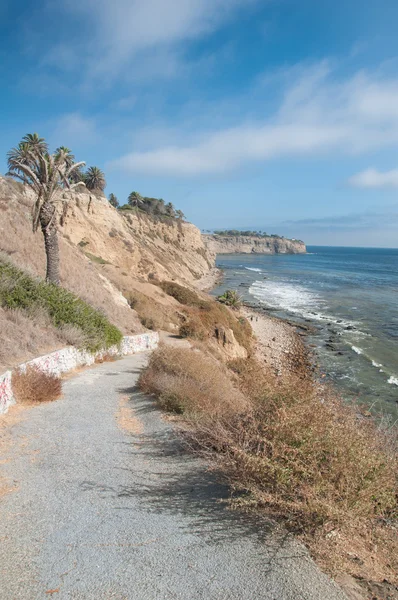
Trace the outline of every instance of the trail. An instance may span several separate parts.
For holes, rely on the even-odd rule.
[[[331,580],[321,573],[304,548],[266,522],[260,523],[228,510],[223,501],[228,497],[228,490],[206,471],[206,464],[184,452],[172,423],[164,419],[152,400],[140,394],[134,387],[148,356],[141,354],[86,370],[65,381],[63,399],[24,411],[23,418],[8,430],[10,457],[2,466],[2,472],[16,489],[0,498],[0,596],[2,600],[40,600],[45,598],[91,600],[198,600],[344,600],[345,596]]]

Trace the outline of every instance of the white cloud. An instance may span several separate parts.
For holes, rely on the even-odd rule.
[[[398,188],[398,169],[383,172],[370,168],[351,177],[348,182],[353,187],[374,189],[381,188]]]
[[[88,78],[106,74],[111,77],[124,69],[125,65],[135,61],[149,63],[150,67],[155,66],[159,71],[166,70],[166,77],[170,63],[179,63],[179,57],[176,48],[180,43],[195,39],[212,32],[234,17],[238,9],[246,10],[261,0],[115,0],[111,2],[107,0],[69,0],[61,6],[74,16],[91,24],[86,37],[81,38],[75,47],[75,55],[86,65]],[[62,61],[65,55],[70,61],[70,40],[56,47],[53,60]]]
[[[183,143],[155,146],[146,151],[135,150],[112,162],[112,166],[130,173],[163,174],[185,176],[227,172],[248,164],[284,156],[301,156],[331,153],[342,155],[357,154],[391,145],[398,145],[398,79],[387,79],[375,74],[361,72],[343,81],[336,81],[334,74],[326,62],[309,69],[296,69],[295,80],[286,86],[279,101],[279,107],[270,115],[260,109],[256,119],[243,118],[240,123],[222,129],[210,128],[199,136],[194,130],[179,132],[179,139],[184,139]],[[265,102],[272,90],[272,79],[268,79],[261,91]],[[246,105],[240,97],[241,106]],[[294,71],[290,71],[292,78]]]
[[[56,119],[56,120],[51,137],[55,145],[64,145],[72,147],[78,145],[83,146],[92,144],[99,140],[99,136],[94,119],[85,117],[77,112],[65,114]]]

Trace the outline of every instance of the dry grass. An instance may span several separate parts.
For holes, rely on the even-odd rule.
[[[171,281],[164,281],[158,284],[164,292],[175,299],[182,304],[186,306],[193,306],[202,308],[206,308],[209,304],[209,301],[202,298],[194,291],[186,287]]]
[[[143,326],[151,330],[161,330],[174,332],[177,328],[178,319],[174,311],[167,306],[158,302],[152,297],[147,296],[143,293],[137,290],[135,290],[126,294],[130,307],[135,310],[138,315]]]
[[[65,345],[65,339],[62,331],[56,329],[52,324],[48,316],[39,314],[33,315],[21,310],[4,309],[0,307],[0,329],[1,333],[0,356],[0,373],[14,365],[27,360],[31,358],[61,347]]]
[[[213,357],[194,349],[162,347],[152,354],[148,368],[140,378],[139,385],[144,392],[158,395],[161,406],[167,410],[183,413],[191,417],[204,414],[221,417],[224,413],[235,415],[247,410],[248,404],[243,395],[236,389],[226,368]]]
[[[164,281],[159,284],[163,291],[175,299],[184,306],[185,321],[181,325],[179,331],[181,336],[189,338],[193,340],[204,341],[210,338],[217,337],[217,331],[221,328],[231,329],[237,342],[250,352],[252,344],[252,330],[249,323],[246,318],[236,315],[228,308],[208,296],[206,300],[194,291],[186,287],[170,281]]]
[[[53,401],[59,398],[62,393],[62,383],[59,377],[45,373],[35,366],[29,365],[25,370],[17,369],[12,376],[12,387],[17,403],[24,404],[34,404]]]
[[[288,528],[298,533],[323,565],[331,572],[346,572],[380,581],[387,577],[393,582],[398,572],[398,551],[397,520],[398,516],[397,451],[391,431],[384,430],[371,419],[362,417],[356,407],[348,406],[329,390],[299,377],[281,379],[270,374],[254,358],[232,361],[229,372],[219,362],[204,351],[168,350],[161,349],[153,355],[148,369],[141,377],[140,384],[143,390],[158,395],[161,405],[167,409],[182,412],[190,424],[190,440],[194,447],[212,461],[229,480],[232,488],[240,492],[239,499],[233,503],[241,508],[266,512],[283,521]]]
[[[230,309],[212,300],[203,308],[198,308],[190,307],[185,309],[187,320],[182,325],[180,329],[180,335],[202,341],[217,336],[217,330],[221,327],[232,330],[234,334],[236,341],[250,353],[252,346],[252,330],[249,323],[245,318],[234,315]]]

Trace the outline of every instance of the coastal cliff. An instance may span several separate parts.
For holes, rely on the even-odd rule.
[[[300,240],[289,239],[275,236],[256,236],[234,235],[233,236],[214,234],[202,234],[203,241],[210,252],[217,254],[293,254],[306,253],[306,245]]]

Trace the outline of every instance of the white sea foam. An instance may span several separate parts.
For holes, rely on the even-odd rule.
[[[394,385],[398,386],[398,377],[392,376],[388,379],[388,383]]]
[[[265,280],[267,281],[255,281],[250,288],[249,291],[252,295],[270,307],[295,314],[305,318],[322,322],[329,322],[344,327],[355,324],[355,322],[340,319],[325,312],[328,308],[324,298],[318,294],[303,286],[282,281]]]
[[[373,360],[371,361],[373,366],[377,368],[381,368],[383,365],[380,363],[378,363]]]
[[[360,355],[364,352],[363,351],[361,348],[354,346],[352,346],[352,350],[358,354]]]
[[[323,303],[321,297],[302,286],[278,281],[266,280],[268,281],[258,281],[254,282],[249,291],[253,295],[259,300],[264,302],[269,306],[273,308],[277,308],[306,316],[311,316],[308,311],[312,309],[318,309]]]
[[[245,267],[246,270],[247,268],[247,270],[261,273],[262,271],[262,269],[258,268]]]

